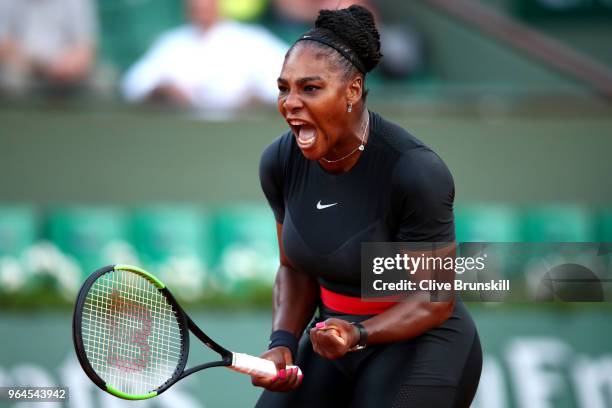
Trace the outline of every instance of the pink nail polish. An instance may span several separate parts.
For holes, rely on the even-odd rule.
[[[325,327],[325,322],[318,322],[315,327],[318,329],[321,329]]]
[[[285,369],[281,369],[278,373],[278,377],[281,379],[285,379],[286,375],[286,371]]]

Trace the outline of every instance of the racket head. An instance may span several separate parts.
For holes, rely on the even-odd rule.
[[[85,281],[78,295],[73,318],[73,341],[78,359],[87,376],[101,389],[123,399],[136,400],[155,397],[181,378],[188,358],[189,340],[187,317],[165,285],[151,274],[137,267],[126,265],[111,265],[98,269]]]

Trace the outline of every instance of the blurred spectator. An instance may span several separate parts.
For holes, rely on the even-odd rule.
[[[185,0],[190,24],[173,29],[161,36],[141,60],[128,70],[122,84],[123,95],[130,101],[161,100],[173,104],[211,110],[218,110],[238,108],[256,101],[274,104],[278,93],[276,82],[286,51],[288,47],[263,28],[221,19],[218,0]]]
[[[378,68],[379,72],[386,78],[391,79],[406,79],[422,73],[427,69],[427,51],[424,37],[421,32],[409,25],[405,24],[381,24],[379,29],[381,37],[381,51],[384,56]]]
[[[381,36],[381,51],[384,56],[377,71],[384,77],[390,79],[406,79],[423,71],[426,66],[426,49],[424,39],[420,32],[415,28],[405,24],[390,24],[383,21],[373,1],[369,0],[273,0],[270,25],[275,33],[288,42],[292,42],[313,25],[321,9],[337,9],[346,8],[356,4],[367,8],[375,15]]]
[[[286,41],[291,43],[312,26],[316,19],[321,9],[337,9],[346,8],[354,4],[358,4],[367,8],[376,16],[376,8],[367,0],[273,0],[268,15],[269,24],[274,32]]]
[[[241,21],[257,21],[265,10],[268,3],[267,0],[220,0],[219,6],[221,10],[222,15],[231,19]]]
[[[274,33],[288,43],[292,43],[302,34],[310,28],[316,19],[322,0],[273,0],[270,4],[265,21],[268,26]]]
[[[278,20],[282,22],[298,24],[311,24],[315,20],[319,10],[320,10],[323,2],[322,0],[274,0],[273,5],[274,13]]]
[[[58,91],[72,90],[86,83],[90,78],[95,57],[96,35],[97,27],[93,0],[0,0],[0,86],[6,93],[21,94],[34,89]]]

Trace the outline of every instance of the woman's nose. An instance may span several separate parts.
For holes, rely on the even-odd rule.
[[[299,97],[294,93],[290,92],[285,99],[284,104],[286,110],[291,111],[295,111],[295,110],[300,108],[303,106],[301,101]]]

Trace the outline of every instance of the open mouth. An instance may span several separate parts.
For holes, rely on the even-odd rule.
[[[317,136],[317,132],[315,127],[308,123],[303,121],[297,120],[290,120],[289,124],[296,138],[298,145],[301,149],[307,149],[311,147],[315,144]]]

